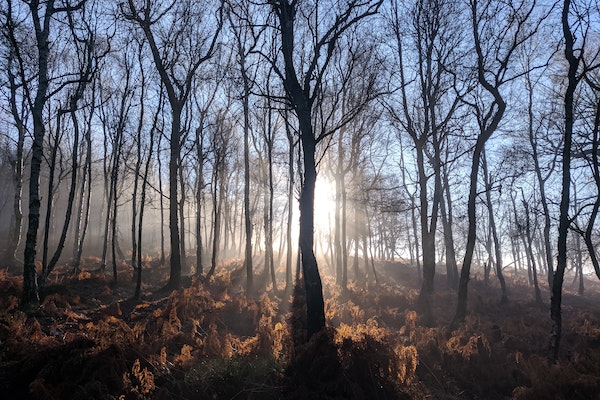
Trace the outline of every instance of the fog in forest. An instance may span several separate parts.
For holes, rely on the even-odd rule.
[[[0,9],[0,391],[11,398],[162,399],[178,398],[351,399],[490,399],[597,398],[600,391],[600,226],[600,8],[595,0],[534,1],[516,0],[332,0],[200,1],[5,0]]]

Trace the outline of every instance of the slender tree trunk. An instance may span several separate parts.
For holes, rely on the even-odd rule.
[[[562,192],[560,206],[560,212],[558,232],[559,232],[557,249],[558,251],[557,268],[554,274],[551,298],[551,318],[552,322],[550,350],[550,357],[555,362],[558,358],[562,329],[562,318],[561,309],[563,280],[567,261],[567,236],[569,228],[570,180],[571,156],[574,116],[574,93],[578,82],[577,73],[579,66],[579,58],[575,57],[574,38],[569,24],[570,0],[564,0],[562,12],[562,25],[565,42],[565,57],[569,65],[567,79],[567,85],[564,102],[565,116],[564,145],[562,156]]]
[[[36,256],[37,235],[39,226],[40,212],[39,182],[43,153],[43,144],[45,133],[43,113],[47,98],[47,92],[49,84],[48,73],[49,49],[50,42],[48,41],[51,20],[54,13],[54,0],[49,0],[46,5],[42,26],[38,8],[38,0],[29,3],[33,20],[36,25],[36,45],[38,52],[37,88],[33,105],[31,112],[33,120],[33,140],[31,154],[31,160],[29,184],[29,209],[28,224],[24,254],[23,277],[23,290],[21,300],[21,307],[26,308],[39,304],[39,297],[35,264]]]
[[[158,176],[159,203],[160,213],[160,265],[165,265],[166,261],[165,249],[164,220],[164,199],[162,179],[162,163],[160,154],[162,134],[159,135],[157,150]]]
[[[203,272],[203,254],[202,225],[201,221],[202,215],[202,194],[204,187],[204,152],[203,148],[204,142],[204,134],[203,130],[204,118],[201,117],[200,127],[196,131],[196,140],[198,164],[197,176],[196,199],[196,276],[202,276]]]
[[[596,105],[596,111],[594,123],[594,127],[592,133],[592,165],[594,180],[596,188],[596,197],[588,222],[586,229],[583,233],[584,242],[588,251],[596,276],[600,279],[600,265],[593,240],[593,233],[595,224],[600,207],[600,162],[599,158],[600,148],[600,101],[598,101]]]
[[[85,195],[85,210],[82,217],[83,223],[78,243],[76,243],[77,249],[74,264],[74,273],[78,273],[82,256],[85,239],[89,223],[90,208],[92,193],[92,155],[91,124],[91,114],[90,117],[86,133],[86,157],[83,175],[87,175],[87,179],[83,181],[84,187],[87,182],[87,189]],[[92,109],[94,109],[94,105],[92,103]],[[83,191],[80,195],[83,196]]]
[[[103,204],[106,200],[106,212],[104,220],[104,228],[102,236],[102,251],[101,264],[100,268],[103,273],[105,271],[107,263],[107,255],[109,232],[111,213],[113,192],[112,177],[112,165],[115,161],[115,153],[111,152],[109,157],[108,140],[109,136],[107,122],[105,120],[103,124],[104,138],[104,156],[103,160],[104,182],[104,189]],[[114,137],[113,139],[113,146],[114,144]]]
[[[121,129],[117,129],[115,141],[117,149],[114,155],[112,176],[111,180],[112,204],[108,204],[112,209],[110,222],[111,228],[111,253],[113,273],[113,280],[116,284],[118,275],[117,266],[117,226],[118,204],[118,179],[120,163],[122,140],[123,133]]]
[[[54,146],[53,146],[50,158],[50,167],[48,185],[48,197],[46,203],[46,211],[44,227],[44,231],[42,265],[42,272],[41,276],[43,277],[46,273],[48,263],[50,227],[51,223],[53,208],[53,199],[55,190],[54,185],[58,148],[60,140],[62,136],[59,136],[62,131],[62,125],[61,123],[63,111],[59,110],[57,117],[56,131],[54,141]]]
[[[341,199],[342,195],[341,182],[343,178],[340,171],[343,167],[342,152],[341,148],[342,146],[342,141],[340,137],[340,141],[338,145],[338,160],[335,174],[335,194],[334,227],[334,233],[333,244],[335,256],[334,264],[335,268],[336,284],[340,285],[344,289],[343,283],[342,260],[341,231]]]
[[[185,208],[186,196],[185,194],[186,190],[185,186],[185,182],[182,165],[183,160],[180,155],[178,158],[178,170],[181,196],[178,203],[179,218],[180,244],[181,254],[180,252],[182,273],[184,272],[187,273],[189,272],[186,259],[185,230]]]
[[[18,108],[16,98],[17,86],[14,76],[11,71],[12,58],[10,58],[8,68],[6,69],[10,84],[10,108],[18,134],[16,152],[14,162],[12,163],[14,188],[13,205],[13,219],[11,220],[10,233],[3,259],[10,265],[17,265],[17,253],[21,238],[23,213],[22,212],[23,165],[24,145],[26,130],[24,123]]]
[[[482,153],[482,165],[486,186],[486,200],[488,207],[488,215],[495,251],[495,256],[496,274],[500,283],[501,289],[501,303],[505,303],[508,302],[506,283],[504,277],[502,269],[503,268],[502,253],[496,226],[491,197],[491,182],[487,162],[486,151],[485,153],[485,146]]]
[[[421,228],[421,235],[423,258],[423,279],[419,299],[419,303],[426,320],[426,323],[430,325],[434,323],[431,300],[434,289],[435,263],[435,236],[437,223],[441,181],[439,177],[439,167],[435,173],[435,186],[431,212],[431,216],[429,216],[429,204],[427,183],[428,179],[425,169],[424,150],[421,144],[414,141],[417,148],[417,165],[419,177],[420,222]]]
[[[528,133],[529,139],[532,149],[532,157],[534,165],[534,168],[540,191],[540,201],[542,205],[544,216],[544,222],[543,235],[545,254],[547,269],[547,279],[551,289],[553,285],[553,259],[552,248],[550,240],[551,218],[545,191],[545,184],[547,180],[542,177],[541,169],[537,147],[537,140],[533,128],[533,104],[534,100],[533,95],[533,88],[529,76],[526,76],[526,83],[528,87],[528,117],[529,121],[528,126]]]
[[[294,137],[288,121],[288,111],[286,107],[284,110],[284,117],[289,150],[288,153],[288,191],[287,195],[288,201],[287,229],[286,236],[286,245],[287,249],[286,262],[286,293],[291,293],[293,283],[292,266],[292,259],[294,248],[292,238],[293,213],[294,195],[294,185],[295,181],[294,168]]]
[[[578,234],[576,234],[576,258],[575,256],[576,264],[576,268],[578,279],[579,279],[578,292],[579,295],[583,295],[584,293],[583,265],[583,261],[581,243],[581,236]]]
[[[137,245],[138,247],[136,252],[137,256],[137,275],[136,286],[134,296],[135,299],[140,299],[141,294],[142,276],[142,272],[143,268],[142,263],[142,240],[144,213],[146,198],[148,178],[152,159],[154,144],[155,132],[157,125],[161,101],[159,101],[159,107],[157,107],[157,111],[154,117],[153,124],[150,131],[150,140],[147,157],[145,165],[143,178],[142,182],[139,212],[139,217],[137,235]],[[139,155],[141,158],[141,151]]]
[[[473,156],[470,175],[470,187],[468,201],[468,228],[467,243],[459,282],[458,293],[458,298],[456,314],[454,318],[454,322],[463,322],[466,316],[467,306],[467,289],[470,278],[470,269],[474,251],[476,239],[476,211],[477,189],[477,180],[479,168],[481,152],[483,148],[483,144],[478,140]]]
[[[46,280],[58,262],[61,254],[64,247],[70,222],[72,215],[73,206],[77,184],[77,173],[79,168],[78,164],[79,138],[80,134],[79,123],[76,114],[78,100],[83,96],[83,92],[85,88],[85,81],[81,81],[76,91],[76,93],[71,100],[70,109],[70,113],[72,121],[74,134],[72,154],[71,157],[71,179],[63,227],[57,248],[43,275],[40,283],[40,287],[44,286]]]
[[[87,172],[87,162],[84,161],[83,154],[81,154],[79,163],[84,165],[81,175],[81,180],[78,186],[77,203],[77,209],[75,213],[73,242],[72,254],[73,258],[73,269],[74,273],[78,273],[79,262],[77,258],[79,247],[81,232],[81,227],[83,215],[86,188]],[[76,261],[77,263],[77,267],[75,267]]]
[[[347,229],[347,197],[345,181],[343,179],[342,184],[342,206],[341,210],[342,216],[341,235],[342,249],[342,287],[347,289],[348,277],[348,252]]]
[[[253,252],[252,245],[252,235],[253,231],[252,222],[252,218],[250,206],[250,165],[249,142],[250,131],[249,108],[249,91],[248,82],[244,81],[243,111],[244,115],[244,215],[245,237],[245,251],[244,262],[246,273],[246,291],[247,295],[251,295],[254,290],[254,282],[253,263],[252,256]]]
[[[222,181],[224,178],[221,169],[223,168],[221,155],[217,154],[215,157],[215,164],[213,172],[213,182],[214,186],[213,197],[213,219],[212,240],[212,244],[211,267],[206,277],[208,281],[215,272],[218,260],[218,256],[220,240],[221,217],[222,193],[223,186]]]
[[[273,221],[274,199],[273,165],[273,133],[271,123],[271,114],[272,110],[269,104],[269,129],[268,133],[269,137],[267,142],[268,150],[267,158],[268,166],[268,222],[268,228],[266,233],[268,238],[268,245],[266,248],[266,254],[269,260],[270,271],[273,288],[273,292],[277,292],[277,285],[275,271],[273,249]]]
[[[178,189],[177,185],[178,179],[178,168],[179,170],[178,160],[180,156],[180,145],[181,107],[176,105],[171,102],[172,112],[172,122],[170,140],[169,180],[169,221],[170,243],[170,274],[168,287],[172,289],[179,288],[181,283],[181,266],[180,240],[178,224]]]
[[[452,203],[447,172],[444,166],[443,177],[443,182],[445,194],[440,200],[440,211],[442,218],[442,222],[444,230],[444,238],[446,250],[446,261],[447,283],[450,288],[456,289],[458,284],[458,272],[452,226],[453,222],[452,211]],[[446,201],[448,205],[446,210]]]
[[[136,222],[138,222],[137,209],[139,179],[142,162],[142,148],[141,144],[142,138],[142,129],[145,116],[144,117],[145,87],[145,80],[144,73],[142,72],[141,90],[140,97],[140,112],[137,130],[136,141],[136,161],[135,165],[132,199],[131,239],[132,243],[131,265],[133,272],[132,279],[137,282],[136,275],[139,270],[138,266],[136,265],[138,258],[136,254],[138,247],[136,242],[137,236]]]
[[[533,239],[531,231],[531,224],[528,204],[527,204],[524,197],[522,201],[525,212],[525,226],[526,248],[531,265],[533,279],[535,299],[536,303],[543,304],[537,278],[537,270],[534,256],[533,251]]]

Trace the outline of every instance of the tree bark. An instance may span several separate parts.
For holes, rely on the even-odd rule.
[[[16,152],[15,158],[12,163],[14,188],[13,205],[13,219],[11,222],[9,237],[3,259],[10,265],[17,265],[17,253],[21,238],[23,213],[22,209],[23,165],[24,145],[26,130],[21,113],[17,105],[16,94],[17,96],[17,84],[11,69],[12,60],[11,56],[7,70],[10,88],[10,96],[9,100],[11,113],[13,117],[18,134]],[[24,81],[23,76],[20,80]]]
[[[562,318],[561,309],[563,280],[567,262],[567,236],[569,228],[570,182],[571,154],[574,119],[574,94],[578,83],[577,72],[580,60],[575,54],[574,45],[574,38],[569,24],[570,0],[564,0],[563,4],[561,21],[565,44],[564,54],[568,63],[567,86],[564,99],[565,125],[564,132],[564,145],[562,153],[562,189],[558,233],[558,245],[557,268],[554,274],[551,298],[551,318],[552,322],[550,348],[550,358],[554,361],[558,360],[560,342],[562,330]]]

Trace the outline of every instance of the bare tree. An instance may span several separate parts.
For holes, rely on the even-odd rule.
[[[284,84],[287,99],[293,108],[297,118],[303,154],[303,178],[300,199],[300,246],[307,305],[307,334],[308,338],[325,327],[324,305],[321,280],[314,252],[314,193],[317,174],[315,156],[317,144],[333,132],[316,133],[313,123],[315,102],[321,97],[324,77],[330,64],[333,53],[341,36],[351,27],[367,17],[377,13],[382,1],[351,2],[338,9],[337,5],[331,10],[332,5],[319,2],[313,4],[305,5],[297,0],[273,0],[269,1],[276,15],[281,47],[281,55],[283,59],[283,70],[275,68]],[[315,34],[305,44],[310,43],[307,58],[300,58],[295,44],[298,37],[296,32],[308,32]],[[313,13],[305,13],[300,6],[313,7],[316,11],[328,6],[328,12],[316,13],[316,15],[333,15],[333,17],[318,22],[318,26],[311,26]]]
[[[40,201],[39,188],[40,174],[43,156],[43,143],[46,130],[44,118],[44,113],[49,97],[59,92],[72,82],[68,78],[49,91],[51,84],[49,74],[49,68],[51,60],[52,42],[50,38],[51,28],[57,20],[56,16],[68,12],[74,12],[83,8],[86,2],[83,0],[75,4],[66,1],[59,7],[54,0],[43,2],[32,0],[26,4],[28,9],[26,18],[31,21],[33,29],[32,36],[35,37],[34,46],[37,52],[36,66],[37,70],[33,79],[35,83],[35,90],[29,87],[30,82],[24,86],[25,95],[27,99],[33,120],[33,140],[31,152],[31,163],[29,181],[29,212],[27,233],[24,253],[23,276],[23,291],[21,299],[21,306],[28,307],[39,302],[39,297],[35,263],[37,242],[40,214]],[[20,48],[16,40],[12,42],[20,68],[24,67],[23,58]],[[7,24],[14,26],[13,2],[8,0]],[[68,72],[65,76],[69,76]]]
[[[205,20],[204,9],[191,1],[175,1],[165,5],[149,0],[142,1],[128,0],[126,5],[122,3],[121,8],[125,18],[134,22],[141,28],[148,42],[156,69],[165,88],[171,109],[170,155],[169,168],[169,202],[170,258],[171,269],[168,288],[179,288],[181,280],[181,246],[179,229],[178,212],[178,183],[179,168],[178,161],[181,151],[181,124],[182,112],[191,92],[193,79],[199,67],[213,55],[222,26],[222,6],[220,8],[213,28]],[[177,24],[165,22],[167,14],[170,19],[179,21]]]
[[[48,263],[43,265],[44,269],[39,283],[42,288],[45,281],[56,265],[64,247],[70,222],[73,212],[73,206],[77,184],[77,177],[79,168],[78,164],[79,156],[78,156],[80,136],[80,124],[77,115],[80,100],[83,98],[87,85],[91,82],[93,75],[97,69],[97,59],[103,55],[95,54],[95,36],[90,25],[84,25],[84,37],[79,37],[71,9],[67,9],[66,13],[74,43],[76,53],[79,58],[80,67],[76,77],[76,86],[73,93],[70,97],[67,112],[69,113],[74,134],[73,141],[71,159],[71,179],[63,228],[60,237],[58,245],[52,257]],[[84,11],[81,16],[85,22],[86,16]],[[54,143],[57,147],[60,144]]]
[[[25,68],[23,56],[18,54],[17,27],[12,19],[12,2],[8,2],[8,8],[5,15],[6,22],[1,33],[8,46],[6,58],[6,74],[10,93],[8,100],[10,110],[17,133],[16,147],[14,156],[10,156],[9,160],[13,174],[14,189],[13,204],[13,214],[11,221],[9,238],[2,259],[10,265],[16,264],[17,252],[21,239],[23,213],[22,208],[22,195],[25,139],[27,131],[27,122],[29,111],[25,93],[26,82],[28,78]]]
[[[484,146],[481,156],[482,167],[485,187],[486,205],[488,212],[488,221],[494,248],[494,262],[496,269],[496,274],[499,280],[501,287],[501,303],[505,303],[508,301],[505,278],[502,271],[503,267],[502,252],[497,226],[494,213],[494,207],[492,201],[491,195],[494,183],[491,178],[488,165],[485,147]]]
[[[391,25],[394,36],[399,72],[400,107],[388,107],[393,120],[410,136],[416,151],[417,174],[423,266],[423,278],[419,301],[420,307],[429,323],[433,322],[430,305],[435,273],[435,238],[443,193],[442,180],[442,150],[449,131],[449,126],[460,103],[460,94],[456,92],[455,77],[456,72],[450,70],[458,54],[459,45],[462,40],[460,30],[453,23],[458,20],[454,11],[457,5],[451,1],[436,0],[417,1],[409,11],[409,18],[411,43],[417,64],[413,73],[409,72],[406,66],[409,53],[406,43],[400,9],[397,2],[392,2]],[[430,197],[431,185],[434,191]],[[433,184],[429,183],[433,177]]]
[[[251,2],[241,1],[231,1],[228,16],[236,42],[236,59],[242,80],[243,90],[241,98],[243,111],[244,153],[244,230],[245,234],[244,261],[246,272],[246,293],[251,294],[254,289],[254,278],[252,254],[252,236],[253,230],[250,203],[250,150],[249,146],[251,125],[250,120],[250,99],[253,86],[256,66],[249,61],[249,57],[259,44],[259,39],[266,26],[259,28],[253,21],[253,12],[257,10],[251,9]]]
[[[573,135],[575,120],[574,114],[575,92],[579,83],[591,70],[600,67],[597,61],[600,50],[591,50],[586,47],[588,30],[592,23],[589,12],[584,12],[577,3],[573,10],[571,0],[564,0],[561,17],[562,30],[564,38],[564,54],[568,65],[566,85],[564,96],[564,146],[562,150],[562,188],[558,231],[557,258],[557,267],[554,275],[551,296],[551,318],[552,322],[550,348],[550,358],[555,361],[558,359],[560,342],[562,330],[562,318],[561,309],[564,275],[567,264],[567,237],[570,225],[569,209],[570,205],[571,167]],[[576,39],[574,30],[581,29],[579,47],[576,47]],[[571,22],[572,17],[576,17],[576,22]]]
[[[478,83],[483,92],[477,91],[477,95],[487,94],[487,98],[483,96],[472,101],[466,100],[475,112],[479,130],[474,148],[470,172],[470,184],[468,204],[468,212],[469,224],[466,249],[461,270],[458,292],[458,301],[453,323],[462,322],[466,316],[468,283],[470,278],[470,271],[476,239],[476,208],[478,180],[481,158],[486,142],[498,128],[506,110],[506,102],[500,88],[520,76],[518,72],[513,72],[511,68],[515,51],[535,34],[543,17],[538,19],[534,18],[537,3],[522,0],[510,4],[490,1],[470,0],[472,37],[476,55],[475,63]],[[505,283],[500,279],[504,297],[506,294]],[[499,280],[502,274],[498,274]]]

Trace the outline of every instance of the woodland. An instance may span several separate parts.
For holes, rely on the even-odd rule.
[[[1,0],[0,21],[0,394],[16,399],[600,399],[600,228],[595,225],[600,206],[600,2],[594,0],[125,0]]]

